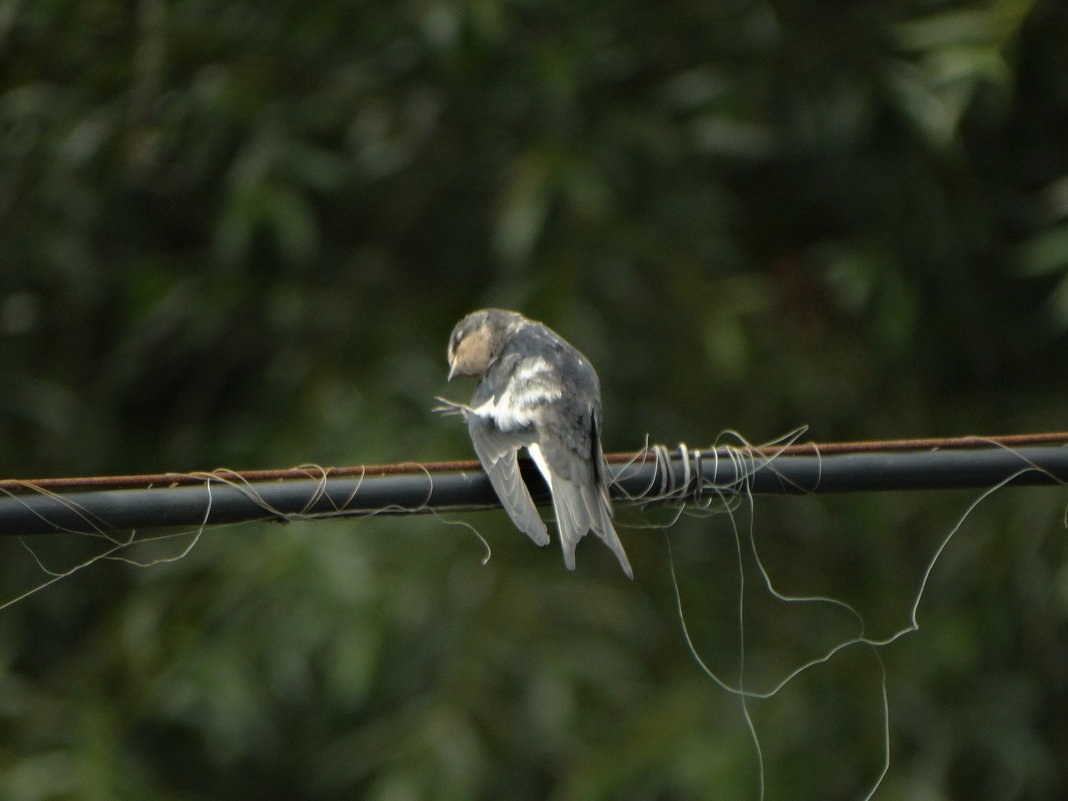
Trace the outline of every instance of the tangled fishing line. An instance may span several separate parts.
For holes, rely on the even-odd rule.
[[[1013,458],[998,476],[977,495],[933,549],[911,594],[907,619],[886,637],[868,636],[864,616],[852,605],[835,597],[786,593],[779,589],[758,544],[754,495],[758,486],[778,486],[785,492],[810,493],[833,480],[832,459],[815,446],[797,444],[805,429],[799,429],[775,441],[754,447],[736,432],[726,432],[712,448],[698,449],[647,444],[640,451],[615,459],[613,489],[617,502],[649,512],[654,507],[667,510],[667,520],[650,520],[627,527],[658,529],[664,531],[675,608],[688,651],[703,674],[738,701],[758,767],[759,797],[764,798],[766,786],[765,748],[752,713],[752,703],[773,699],[802,676],[828,663],[847,650],[864,648],[874,659],[879,690],[880,762],[862,796],[866,801],[875,795],[891,768],[891,710],[883,650],[919,628],[919,611],[932,574],[951,541],[977,507],[1007,485],[1020,482],[1064,483],[1064,463],[1053,466],[1041,454],[1002,440],[984,440]],[[474,526],[446,513],[496,506],[479,469],[470,463],[447,463],[448,471],[440,465],[340,469],[309,465],[279,474],[257,475],[229,470],[101,480],[70,493],[63,481],[0,481],[0,529],[6,518],[22,521],[18,525],[75,539],[86,547],[53,560],[29,535],[16,538],[44,578],[0,602],[1,611],[101,561],[116,561],[143,568],[182,560],[196,548],[206,530],[257,520],[284,522],[354,516],[429,513],[445,524],[467,527],[484,546],[484,563],[490,559],[490,545]],[[716,516],[728,520],[737,580],[733,606],[737,666],[732,675],[711,665],[695,639],[672,545],[671,532],[683,518]],[[763,595],[781,605],[829,607],[843,613],[853,622],[852,632],[784,669],[761,688],[754,685],[748,639],[747,568],[753,568]],[[794,472],[791,460],[800,451],[806,452],[807,473]],[[153,513],[151,498],[174,505],[172,514]],[[150,521],[134,528],[130,521]]]
[[[909,634],[920,630],[919,610],[933,574],[947,547],[979,506],[1002,489],[1035,471],[1055,483],[1064,484],[1063,478],[1023,457],[1022,466],[987,488],[969,502],[963,512],[936,543],[910,596],[907,619],[885,637],[868,636],[866,618],[849,602],[830,596],[789,594],[779,589],[762,555],[755,532],[756,509],[752,480],[758,468],[775,470],[777,456],[792,447],[805,429],[800,429],[779,440],[759,447],[750,446],[737,432],[725,432],[739,444],[716,447],[713,458],[720,458],[724,452],[734,463],[736,479],[726,486],[703,481],[702,459],[709,457],[701,451],[687,449],[685,444],[670,452],[662,445],[649,449],[660,464],[677,457],[683,464],[683,481],[676,487],[667,479],[647,496],[630,499],[636,503],[662,503],[675,507],[674,516],[661,526],[665,533],[671,584],[674,591],[676,610],[687,649],[702,673],[718,687],[739,700],[744,723],[753,747],[758,768],[759,799],[765,799],[766,773],[764,746],[751,710],[751,702],[772,700],[805,674],[828,663],[847,650],[862,648],[873,657],[878,685],[880,762],[861,798],[868,801],[878,792],[891,768],[891,709],[883,651]],[[734,612],[737,622],[737,671],[733,678],[710,666],[693,637],[679,578],[669,530],[685,516],[703,516],[720,515],[728,520],[737,574]],[[748,680],[750,669],[747,647],[747,563],[755,568],[761,590],[770,599],[781,604],[825,606],[843,612],[854,622],[854,633],[831,641],[818,655],[802,659],[783,670],[762,689],[753,689]],[[660,474],[667,477],[675,474],[663,469]],[[740,525],[738,517],[743,516],[747,522]],[[1063,523],[1068,527],[1068,510]]]

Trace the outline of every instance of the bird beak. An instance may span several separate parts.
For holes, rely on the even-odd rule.
[[[455,363],[450,363],[450,369],[448,375],[447,381],[451,381],[454,376],[455,376],[456,372],[456,367]]]

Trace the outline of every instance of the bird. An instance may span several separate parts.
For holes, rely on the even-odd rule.
[[[520,448],[526,448],[550,490],[565,566],[574,571],[576,544],[591,530],[612,550],[627,577],[633,580],[633,571],[612,522],[613,512],[606,479],[606,465],[600,439],[602,424],[600,382],[590,360],[549,327],[513,311],[488,307],[466,315],[455,326],[447,343],[448,381],[461,374],[480,378],[468,405],[439,398],[444,404],[437,411],[465,416],[476,454],[506,512],[517,527],[541,547],[549,542],[549,535],[519,471],[517,458]]]

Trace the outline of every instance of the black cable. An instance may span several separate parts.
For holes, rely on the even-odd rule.
[[[35,491],[32,484],[23,484],[19,492],[0,497],[0,535],[24,535],[62,532],[109,533],[138,529],[184,527],[259,520],[287,520],[336,514],[353,515],[416,513],[434,510],[477,510],[500,506],[483,472],[416,472],[369,476],[240,483],[232,472],[219,477],[206,473],[201,484],[161,488],[120,489],[73,492]],[[692,451],[682,446],[670,454],[660,445],[650,450],[645,461],[609,466],[616,501],[664,502],[693,500],[717,491],[782,494],[990,487],[1010,479],[1013,484],[1045,485],[1068,482],[1068,447],[1039,447],[849,453],[829,455],[767,455],[747,450],[715,449]],[[550,500],[538,474],[528,462],[523,472],[539,505]]]

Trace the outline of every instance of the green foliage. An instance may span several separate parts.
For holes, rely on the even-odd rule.
[[[563,332],[599,366],[610,450],[657,442],[710,443],[727,426],[759,442],[808,422],[814,440],[1064,429],[1064,333],[1068,325],[1068,17],[1055,1],[638,3],[501,1],[395,3],[16,0],[0,7],[0,473],[14,477],[469,457],[463,428],[429,415],[433,395],[443,393],[445,336],[461,314],[487,304],[518,308]],[[583,544],[574,576],[492,514],[465,517],[487,535],[495,554],[483,568],[478,540],[434,517],[209,531],[186,559],[148,569],[100,563],[0,613],[0,796],[23,801],[69,798],[755,798],[759,771],[738,702],[705,680],[684,650],[660,535],[636,528],[624,534],[638,580],[622,583],[609,556]],[[893,766],[880,798],[1061,798],[1065,791],[1068,565],[1058,492],[1006,492],[978,510],[936,571],[919,632],[888,651]],[[796,594],[825,593],[851,601],[884,636],[901,626],[926,560],[968,499],[757,499],[755,531],[771,570]],[[859,650],[751,709],[763,741],[769,797],[860,797],[878,772],[881,756],[877,666]],[[704,657],[731,678],[737,670],[736,566],[730,527],[724,518],[684,522],[673,536],[688,617]],[[747,624],[754,680],[809,652],[839,620],[758,601]],[[44,577],[21,546],[3,542],[4,599]],[[71,564],[70,543],[35,545],[49,566]]]

